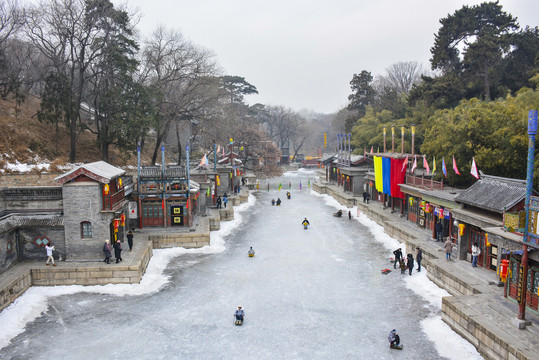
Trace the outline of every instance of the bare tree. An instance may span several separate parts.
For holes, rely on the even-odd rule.
[[[76,161],[76,145],[79,133],[85,128],[81,124],[81,107],[87,86],[92,75],[88,68],[96,65],[105,47],[109,29],[102,27],[101,19],[110,14],[109,10],[113,7],[109,0],[104,0],[97,2],[91,2],[83,0],[52,0],[50,1],[43,1],[29,9],[26,24],[26,31],[28,39],[36,46],[48,61],[50,65],[49,80],[67,88],[65,98],[59,99],[64,110],[64,120],[69,130],[71,147],[69,157],[71,162]],[[54,98],[57,94],[46,94]],[[45,113],[48,109],[42,109]]]
[[[151,163],[155,164],[160,145],[167,137],[172,124],[176,123],[176,129],[178,144],[178,163],[181,162],[182,147],[179,134],[182,129],[181,122],[187,122],[189,131],[189,142],[198,133],[194,131],[193,123],[198,122],[208,115],[213,104],[218,103],[223,94],[215,91],[217,67],[212,53],[206,50],[197,48],[184,38],[180,32],[169,30],[159,27],[146,42],[143,52],[142,63],[143,67],[142,75],[146,84],[153,87],[157,92],[158,112],[154,126],[156,133],[156,141]]]
[[[0,48],[6,40],[20,29],[24,23],[24,10],[19,4],[17,0],[8,0],[6,1],[2,0],[0,3]]]
[[[411,89],[413,85],[421,80],[421,75],[425,73],[425,71],[419,62],[412,61],[406,62],[398,62],[392,65],[386,69],[386,78],[389,83],[396,89],[398,93],[403,93],[407,94]]]

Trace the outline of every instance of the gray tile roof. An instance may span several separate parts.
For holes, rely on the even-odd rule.
[[[498,213],[502,213],[505,208],[509,209],[517,204],[525,198],[526,192],[526,181],[522,180],[482,175],[481,178],[470,187],[455,197],[455,201],[468,205]]]

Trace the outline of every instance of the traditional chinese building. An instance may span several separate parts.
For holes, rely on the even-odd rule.
[[[56,178],[57,182],[62,185],[63,221],[65,236],[65,253],[67,259],[94,259],[102,257],[102,245],[105,239],[113,241],[117,239],[124,240],[126,218],[128,212],[126,194],[126,186],[129,182],[129,191],[132,187],[131,178],[125,177],[125,171],[102,161],[82,165]]]

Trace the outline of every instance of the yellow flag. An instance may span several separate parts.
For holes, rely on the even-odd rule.
[[[436,163],[435,156],[433,156],[433,167],[432,172],[433,176],[436,170]]]

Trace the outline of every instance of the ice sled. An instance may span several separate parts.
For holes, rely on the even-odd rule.
[[[400,350],[404,349],[403,348],[403,344],[398,344],[400,345],[390,345],[390,348]]]
[[[240,326],[242,325],[243,321],[244,320],[235,320],[235,325]]]
[[[383,274],[387,274],[386,275],[390,273],[392,271],[389,269],[385,269],[381,270],[382,275]]]

